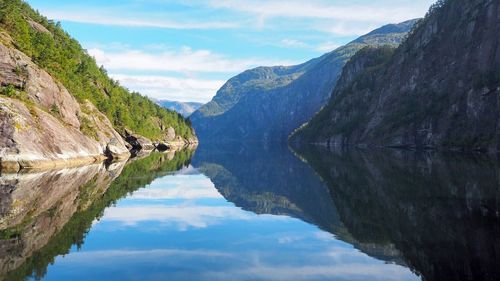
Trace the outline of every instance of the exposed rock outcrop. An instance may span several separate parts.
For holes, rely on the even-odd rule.
[[[22,168],[31,168],[44,169],[65,166],[72,166],[92,163],[102,159],[112,145],[111,157],[126,157],[129,153],[122,138],[114,129],[110,121],[89,102],[80,105],[72,95],[60,84],[53,80],[49,74],[35,65],[30,58],[18,51],[0,44],[0,83],[2,87],[2,94],[0,98],[0,164],[2,171],[16,171]]]
[[[125,141],[129,143],[132,147],[133,150],[140,151],[151,151],[155,149],[155,147],[152,141],[142,136],[134,134],[131,132],[125,129],[125,133],[124,137]]]

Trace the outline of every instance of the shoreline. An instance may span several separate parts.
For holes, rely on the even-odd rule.
[[[128,160],[134,158],[130,152],[119,154],[120,155],[113,155],[113,157],[109,157],[103,154],[78,157],[63,159],[64,158],[54,159],[50,159],[28,160],[29,159],[10,160],[4,161],[0,156],[0,176],[4,174],[10,174],[27,173],[48,171],[58,169],[82,167],[89,165],[102,163],[109,160],[111,162]],[[160,152],[163,153],[188,149],[193,149],[198,145],[195,143],[189,143],[191,144],[179,145],[173,145],[167,150]],[[151,150],[143,150],[144,153],[148,155],[153,152],[158,150],[155,149]]]

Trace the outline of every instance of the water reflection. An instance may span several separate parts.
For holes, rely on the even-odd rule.
[[[399,253],[390,242],[381,244],[363,243],[355,239],[341,221],[334,201],[331,195],[328,185],[324,183],[311,167],[292,154],[288,147],[284,146],[263,147],[256,145],[243,146],[234,144],[225,146],[223,151],[211,145],[203,145],[199,148],[193,161],[193,165],[197,167],[214,182],[215,186],[224,197],[242,208],[260,214],[284,215],[300,219],[313,224],[362,250],[367,254],[385,261],[404,264]]]
[[[86,235],[95,219],[101,217],[103,210],[131,192],[143,187],[157,177],[179,169],[188,164],[192,152],[177,153],[175,159],[169,160],[167,155],[154,154],[145,159],[136,160],[126,166],[124,162],[107,165],[97,165],[35,174],[1,175],[0,180],[2,215],[0,222],[0,280],[24,280],[31,277],[38,280],[43,278],[46,274],[48,265],[55,262],[57,256],[71,252],[72,247],[78,249],[83,245]]]
[[[237,164],[224,168],[218,159],[204,156],[218,154],[214,147],[201,148],[197,152],[190,166],[170,175],[157,178],[143,189],[137,190],[107,209],[86,237],[84,246],[78,251],[73,251],[64,257],[58,257],[53,266],[49,266],[46,280],[93,280],[97,279],[112,280],[226,280],[328,280],[333,278],[339,280],[417,280],[416,276],[400,265],[385,263],[356,250],[350,244],[337,239],[333,235],[294,217],[320,224],[331,229],[339,227],[335,208],[328,196],[328,189],[310,169],[286,150],[263,154],[261,148],[252,147],[248,154],[243,154],[227,149],[221,162],[228,164],[240,161],[244,166]],[[249,193],[249,201],[260,209],[241,208],[225,198],[229,192],[244,201]],[[249,173],[243,172],[252,165],[242,155],[252,155],[264,166]],[[313,212],[314,196],[323,196],[327,198],[314,204],[326,213],[322,215]],[[253,191],[246,183],[246,179],[256,185]],[[257,176],[265,177],[266,183],[259,183]],[[265,175],[261,173],[268,168],[273,168]],[[292,170],[296,177],[288,179]],[[225,194],[220,194],[221,186],[225,188]],[[257,152],[266,159],[254,156]],[[286,167],[286,173],[277,172]],[[293,180],[302,180],[292,185]],[[268,209],[276,213],[267,213]]]
[[[357,240],[377,244],[392,243],[398,249],[406,263],[413,270],[421,274],[425,280],[500,280],[500,164],[497,159],[482,155],[444,154],[386,150],[380,150],[372,152],[360,151],[330,151],[320,148],[299,151],[302,155],[328,184],[342,221]]]
[[[287,147],[231,146],[202,146],[193,155],[192,151],[164,154],[155,154],[109,167],[99,165],[40,174],[0,177],[0,210],[0,280],[42,279],[47,280],[374,280],[494,280],[499,279],[498,258],[500,232],[499,215],[499,164],[496,159],[388,151],[328,151],[318,148],[296,150],[295,155]]]

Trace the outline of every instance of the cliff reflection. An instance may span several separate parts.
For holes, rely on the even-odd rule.
[[[48,265],[54,262],[56,256],[67,254],[73,245],[80,248],[94,220],[100,218],[106,208],[130,193],[147,185],[157,178],[187,166],[193,153],[190,149],[172,154],[154,153],[144,158],[133,160],[129,163],[115,163],[109,166],[95,165],[79,168],[35,174],[15,175],[1,175],[0,183],[0,280],[24,280],[30,277],[40,280],[45,275]]]
[[[322,147],[299,151],[301,156],[315,169],[328,185],[342,222],[356,239],[365,243],[373,243],[378,244],[391,243],[399,250],[406,264],[413,270],[421,274],[423,280],[500,280],[500,164],[498,160],[485,156],[465,156],[461,154],[443,154],[382,150],[373,152],[361,151],[328,151]]]

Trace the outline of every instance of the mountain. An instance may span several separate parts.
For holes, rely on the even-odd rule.
[[[263,141],[286,141],[290,133],[311,118],[327,103],[340,73],[345,63],[359,50],[366,46],[392,45],[396,46],[400,43],[416,21],[412,20],[403,23],[387,25],[329,53],[300,65],[292,66],[260,67],[246,71],[230,79],[217,93],[213,100],[192,114],[190,118],[199,138],[204,141],[228,141],[232,140]]]
[[[193,112],[197,110],[202,106],[203,106],[203,103],[191,102],[181,102],[177,101],[161,100],[157,100],[156,103],[165,108],[176,112],[180,114],[186,118],[190,116]]]
[[[126,140],[144,140],[160,142],[170,145],[197,141],[190,123],[177,113],[162,108],[140,94],[130,92],[108,76],[104,68],[98,67],[94,59],[56,23],[45,18],[21,0],[0,1],[0,171],[17,171],[23,168],[52,168],[56,166],[68,166],[92,163],[108,157],[120,158],[129,156]]]
[[[291,138],[292,142],[319,143],[330,145],[350,145],[473,150],[498,151],[500,147],[498,128],[499,124],[500,68],[500,3],[496,1],[474,0],[447,0],[433,5],[425,19],[419,22],[406,41],[398,49],[380,48],[368,48],[359,53],[346,65],[330,102],[317,116]]]

